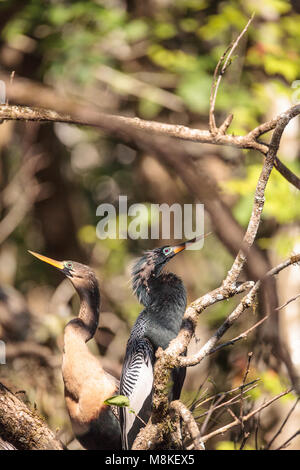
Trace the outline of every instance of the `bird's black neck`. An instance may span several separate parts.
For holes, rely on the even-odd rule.
[[[155,347],[160,346],[164,348],[168,345],[170,340],[177,336],[182,323],[182,319],[186,308],[186,292],[182,281],[173,273],[164,272],[151,281],[150,296],[151,301],[146,310],[146,315],[148,315],[147,335]]]
[[[154,347],[162,346],[164,349],[171,339],[177,335],[181,325],[186,306],[186,294],[184,286],[182,282],[175,274],[162,271],[163,265],[157,266],[152,257],[146,254],[136,264],[133,270],[133,288],[139,300],[145,307],[137,323],[146,321],[144,334],[150,339]]]
[[[151,252],[147,252],[143,257],[139,259],[133,269],[132,276],[132,286],[135,293],[140,303],[146,307],[152,304],[155,300],[153,297],[153,287],[159,282],[158,279],[161,281],[163,280],[161,277],[162,265],[157,265],[155,262],[155,257],[151,256]]]

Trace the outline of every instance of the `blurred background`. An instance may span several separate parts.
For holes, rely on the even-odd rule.
[[[71,114],[82,106],[87,109],[207,129],[210,89],[215,65],[227,46],[242,30],[254,10],[254,22],[240,43],[231,66],[222,81],[216,104],[217,121],[221,124],[230,111],[235,116],[228,132],[243,135],[261,123],[274,117],[300,100],[300,5],[298,1],[272,0],[264,1],[153,0],[17,1],[0,1],[0,79],[6,83],[8,103],[44,107]],[[129,332],[141,308],[131,291],[130,270],[133,261],[145,250],[174,241],[128,240],[100,240],[96,237],[97,207],[104,202],[118,206],[118,195],[128,195],[128,203],[192,203],[197,202],[179,177],[149,153],[136,151],[96,130],[64,124],[43,124],[10,121],[0,124],[0,337],[6,344],[6,364],[0,365],[0,380],[43,416],[62,441],[71,448],[80,448],[72,433],[64,402],[61,363],[64,326],[77,311],[79,303],[71,284],[54,269],[34,259],[27,252],[28,248],[59,260],[75,260],[92,266],[100,281],[102,300],[99,330],[90,346],[95,355],[101,355],[104,366],[119,377]],[[250,350],[254,353],[248,380],[260,379],[257,387],[249,393],[245,405],[248,409],[284,390],[291,382],[286,366],[263,335],[267,329],[286,345],[288,355],[296,370],[300,369],[300,327],[299,300],[278,311],[244,341],[213,355],[198,366],[189,369],[182,397],[188,406],[199,394],[203,398],[241,386]],[[217,182],[222,200],[238,223],[246,228],[251,211],[254,192],[263,158],[254,151],[191,143],[188,148]],[[274,170],[266,192],[266,203],[257,243],[262,256],[272,267],[300,249],[300,193]],[[190,302],[221,284],[233,260],[228,248],[216,235],[205,239],[204,248],[198,252],[186,252],[173,260],[167,268],[183,278]],[[189,352],[193,352],[209,338],[238,302],[238,297],[216,305],[203,314]],[[257,440],[259,448],[269,441],[293,404],[295,398],[292,393],[261,413]],[[299,176],[299,120],[295,119],[288,126],[283,136],[279,157]],[[300,269],[296,265],[277,276],[278,306],[300,292]],[[260,301],[255,311],[247,313],[223,339],[232,338],[248,328],[266,314],[264,303]],[[239,431],[235,429],[210,441],[208,447],[214,449],[239,448]],[[278,445],[297,430],[299,414],[296,409],[281,433]],[[211,418],[208,430],[227,424],[230,416],[225,412]],[[205,214],[205,231],[213,230],[210,215]],[[254,431],[246,444],[248,449],[255,448]],[[288,449],[300,448],[300,439],[295,439]],[[250,428],[255,431],[257,424],[254,420]]]

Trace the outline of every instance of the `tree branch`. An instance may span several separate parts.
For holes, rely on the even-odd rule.
[[[55,436],[52,431],[48,428],[43,420],[34,412],[33,412],[21,401],[2,384],[0,382],[0,437],[4,441],[8,442],[19,450],[63,450],[64,446]]]
[[[256,133],[249,133],[244,136],[236,136],[229,134],[219,134],[213,135],[210,131],[191,128],[184,126],[144,120],[136,118],[112,115],[100,113],[94,109],[81,106],[73,107],[69,104],[66,104],[67,111],[74,109],[72,116],[51,110],[39,108],[18,106],[0,105],[0,120],[20,120],[40,122],[61,122],[96,127],[113,132],[113,127],[115,132],[119,135],[120,130],[126,133],[126,129],[134,129],[138,130],[199,143],[208,143],[218,145],[232,146],[237,148],[257,150],[265,156],[268,151],[268,145],[261,143],[256,140],[255,135],[260,133],[262,127],[266,132],[273,129],[279,120],[281,115],[270,121],[255,129]],[[276,157],[275,160],[275,167],[290,183],[300,189],[300,179],[294,174]],[[126,139],[123,134],[123,140],[126,144]]]
[[[218,134],[220,131],[216,125],[214,113],[216,99],[218,91],[219,86],[222,78],[227,69],[230,64],[231,57],[234,51],[238,45],[241,39],[244,35],[248,29],[253,19],[254,15],[253,13],[251,17],[242,31],[233,43],[229,45],[219,60],[214,73],[212,86],[211,89],[210,99],[209,122],[209,130],[212,135]],[[221,133],[224,134],[230,124],[232,119],[231,115],[223,122]]]
[[[292,389],[289,389],[277,395],[260,406],[243,417],[243,421],[245,422],[264,409],[280,398],[286,395],[292,391]],[[203,435],[201,439],[204,443],[213,437],[226,432],[233,427],[240,425],[240,419],[236,417],[235,418],[231,423],[230,423],[204,436]]]
[[[192,439],[194,446],[194,450],[204,450],[203,444],[202,444],[198,426],[192,414],[181,401],[177,400],[170,403],[170,409],[175,411],[178,415],[179,414],[185,424],[188,431]]]

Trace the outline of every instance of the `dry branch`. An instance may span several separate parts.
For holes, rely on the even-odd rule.
[[[0,382],[0,437],[3,441],[7,441],[19,450],[63,450],[64,446],[55,436],[52,431],[48,428],[42,418],[32,411]]]
[[[246,233],[243,240],[243,245],[238,254],[224,282],[224,285],[231,284],[237,280],[242,270],[247,258],[247,254],[254,242],[258,229],[265,200],[265,191],[271,172],[273,168],[275,159],[283,132],[285,128],[292,118],[300,114],[300,105],[297,105],[286,112],[282,114],[276,125],[263,166],[256,188],[252,212]]]
[[[254,15],[253,14],[242,31],[233,43],[229,45],[219,60],[214,73],[213,81],[211,89],[210,101],[209,120],[209,129],[211,134],[214,135],[219,133],[224,134],[230,124],[232,119],[231,114],[224,122],[221,131],[217,128],[214,114],[215,104],[220,83],[223,76],[227,69],[230,64],[231,57],[234,51],[238,45],[241,39],[244,35],[248,29],[253,19]]]
[[[295,402],[292,407],[289,411],[286,417],[278,430],[274,435],[272,438],[265,447],[264,450],[269,450],[272,445],[277,438],[279,436],[288,420],[294,411],[299,402],[300,398],[298,398]]]
[[[170,409],[175,411],[176,413],[180,415],[193,441],[194,449],[197,450],[204,450],[200,435],[199,434],[199,430],[196,422],[192,414],[181,401],[177,400],[170,403]]]
[[[41,108],[46,105],[38,100],[40,108],[16,106],[0,105],[0,120],[20,120],[40,122],[60,122],[97,127],[107,131],[114,129],[117,135],[121,129],[123,132],[137,130],[194,142],[230,146],[242,149],[251,149],[256,150],[265,155],[268,153],[268,145],[260,142],[257,140],[259,136],[274,129],[281,115],[263,124],[244,136],[237,136],[229,134],[223,134],[223,130],[219,133],[214,135],[209,130],[201,130],[180,125],[167,124],[160,122],[148,121],[134,117],[128,117],[106,114],[98,112],[95,108],[88,108],[85,106],[72,106],[67,99],[65,107],[59,106],[59,112]],[[276,157],[274,165],[277,170],[293,185],[300,189],[300,179],[293,173]],[[233,117],[229,116],[220,128],[228,127]],[[123,140],[126,144],[126,139],[123,134]],[[47,97],[50,92],[47,90]],[[57,101],[57,97],[53,102]],[[71,117],[68,113],[72,113]]]
[[[243,417],[243,421],[245,422],[247,421],[254,416],[259,413],[265,408],[269,406],[280,398],[286,395],[292,391],[292,389],[289,389],[277,395],[260,406]],[[206,442],[213,437],[222,434],[226,432],[230,429],[238,425],[240,425],[240,419],[236,417],[235,417],[233,421],[226,425],[212,432],[201,437],[202,442]]]

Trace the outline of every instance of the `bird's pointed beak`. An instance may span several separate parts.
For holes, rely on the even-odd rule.
[[[61,270],[65,269],[64,268],[64,266],[63,262],[52,259],[42,255],[29,250],[27,251],[37,258]]]
[[[207,232],[209,233],[205,234],[195,237],[192,239],[188,241],[182,243],[174,247],[173,248],[173,252],[176,254],[184,250],[189,246],[197,242],[211,234],[211,232]]]

